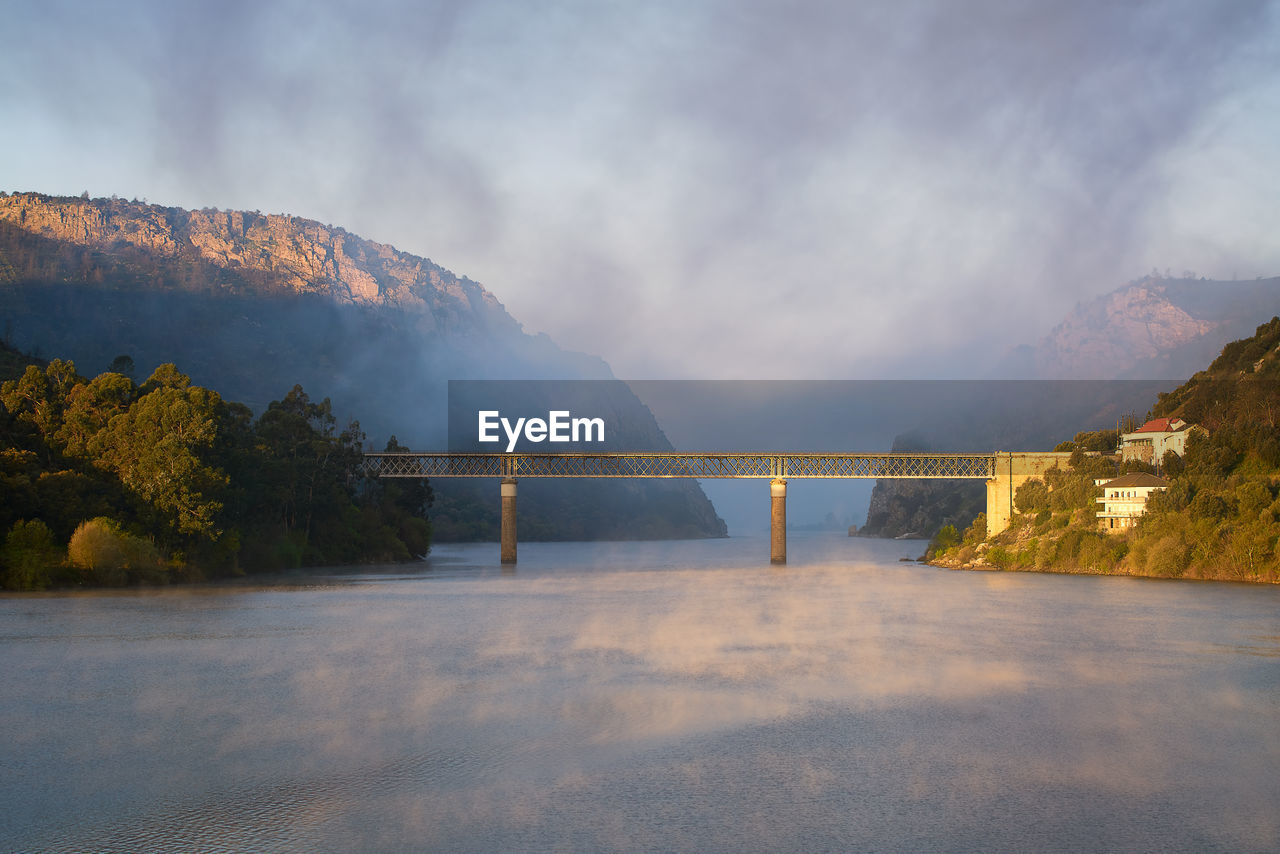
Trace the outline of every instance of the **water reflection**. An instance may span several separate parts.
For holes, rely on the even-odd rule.
[[[1280,733],[1274,725],[1280,682],[1273,589],[1138,582],[1132,580],[942,572],[896,562],[919,548],[840,539],[779,572],[761,568],[742,543],[604,546],[523,545],[519,572],[504,575],[484,549],[458,549],[423,575],[354,576],[312,588],[0,599],[0,662],[8,674],[0,721],[13,736],[0,753],[6,770],[0,840],[38,850],[806,850],[1266,850],[1280,847],[1275,812]]]

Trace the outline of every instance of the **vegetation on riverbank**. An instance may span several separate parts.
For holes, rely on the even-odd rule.
[[[327,398],[317,404],[297,385],[255,419],[247,406],[223,400],[217,392],[194,385],[171,364],[162,365],[140,386],[131,379],[132,361],[123,356],[110,370],[90,380],[77,374],[73,363],[56,359],[44,365],[31,365],[0,387],[0,576],[6,589],[29,590],[74,586],[115,586],[197,580],[304,566],[409,560],[428,551],[432,534],[425,514],[433,497],[425,481],[379,481],[362,476],[363,436],[356,421],[339,431]]]
[[[1160,474],[1171,482],[1168,489],[1153,494],[1136,526],[1122,533],[1104,533],[1098,528],[1095,478],[1115,477],[1127,470],[1152,470],[1132,462],[1123,470],[1114,458],[1086,451],[1115,449],[1115,431],[1081,434],[1059,448],[1073,451],[1068,468],[1051,470],[1044,480],[1031,480],[1015,493],[1016,514],[1008,530],[988,539],[984,514],[963,535],[952,525],[938,531],[925,557],[940,566],[1271,582],[1280,582],[1280,320],[1273,318],[1250,338],[1228,344],[1211,366],[1171,393],[1161,395],[1148,417],[1178,417],[1207,429],[1207,435],[1191,435],[1184,459],[1169,452],[1161,462]]]

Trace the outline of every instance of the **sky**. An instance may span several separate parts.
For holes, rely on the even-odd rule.
[[[791,379],[974,376],[1015,344],[1035,342],[1076,305],[1156,269],[1226,279],[1280,274],[1280,4],[1261,0],[1027,3],[1020,0],[524,2],[270,0],[81,2],[0,0],[5,45],[0,64],[0,190],[130,197],[168,205],[288,213],[316,219],[424,257],[487,286],[530,332],[545,332],[565,347],[604,356],[619,378]]]

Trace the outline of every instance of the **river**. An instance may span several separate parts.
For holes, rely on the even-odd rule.
[[[1102,577],[947,571],[898,560],[919,555],[923,544],[793,533],[786,568],[769,567],[767,539],[611,544],[521,544],[519,569],[503,572],[495,544],[438,546],[427,565],[312,576],[272,585],[0,597],[0,850],[53,852],[540,851],[846,852],[851,851],[1280,851],[1280,587]]]

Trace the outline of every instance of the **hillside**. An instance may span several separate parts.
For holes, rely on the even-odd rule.
[[[1078,306],[1037,343],[1018,346],[1004,358],[993,373],[993,378],[1027,380],[1168,380],[1170,387],[1210,362],[1227,343],[1251,335],[1259,319],[1280,312],[1280,277],[1245,281],[1216,281],[1190,276],[1174,278],[1149,275]],[[928,535],[959,519],[970,520],[983,510],[982,491],[963,484],[881,481],[873,489],[864,535],[894,536],[911,531]],[[1117,417],[1142,415],[1150,404],[1136,396],[1112,414],[1110,423],[1093,420],[1065,425],[1056,433],[1029,429],[1007,437],[1011,448],[1051,447],[1081,431],[1113,426]],[[944,436],[933,435],[936,450],[966,448],[995,450],[975,444],[987,429],[971,435],[950,431]],[[956,421],[972,420],[971,414],[955,413]],[[903,425],[917,431],[919,425]]]
[[[1107,533],[1098,529],[1095,479],[1116,477],[1123,470],[1109,457],[1075,454],[1067,471],[1052,470],[1043,485],[1035,480],[1020,488],[1015,498],[1019,512],[1009,530],[988,541],[979,523],[961,541],[957,529],[944,529],[930,550],[941,565],[1273,582],[1280,581],[1280,337],[1279,316],[1258,327],[1251,337],[1228,344],[1210,366],[1171,392],[1160,394],[1152,410],[1153,417],[1177,417],[1208,431],[1190,435],[1184,457],[1167,452],[1160,467],[1168,488],[1153,493],[1135,527]],[[1101,445],[1114,447],[1116,435],[1112,432]],[[1076,441],[1082,451],[1090,437],[1082,434]],[[1141,470],[1141,464],[1130,462],[1126,470]]]
[[[489,290],[430,261],[314,221],[290,216],[215,210],[192,211],[117,199],[87,199],[0,193],[0,333],[9,345],[40,357],[72,359],[85,375],[95,375],[126,354],[143,374],[172,361],[199,386],[210,387],[260,413],[297,383],[317,398],[328,397],[339,420],[358,417],[374,448],[393,436],[410,449],[444,448],[447,439],[447,381],[459,379],[610,379],[612,374],[602,359],[561,349],[545,335],[528,335]],[[725,528],[696,482],[622,484],[549,482],[522,488],[522,537],[547,539],[615,537],[722,536]],[[497,537],[496,486],[451,482],[436,485],[435,530],[440,539]],[[644,445],[655,450],[671,447],[648,411],[633,395],[619,402],[647,432]]]
[[[83,247],[103,254],[77,257],[80,265],[111,259],[107,273],[114,277],[112,284],[246,294],[320,294],[357,305],[395,307],[414,315],[423,329],[464,334],[476,329],[513,332],[519,328],[492,293],[465,277],[461,278],[430,261],[354,235],[340,228],[293,216],[210,209],[192,211],[118,199],[52,197],[34,193],[0,194],[0,221],[67,247]],[[47,253],[38,250],[9,256],[0,274],[11,281],[48,277]],[[149,258],[175,262],[165,279],[154,279]],[[63,268],[62,275],[84,270]]]
[[[1016,348],[999,366],[998,376],[1043,379],[1138,379],[1161,378],[1179,380],[1202,368],[1230,341],[1250,336],[1259,319],[1280,312],[1280,277],[1242,281],[1218,281],[1201,278],[1169,278],[1148,275],[1078,306],[1037,343]]]

